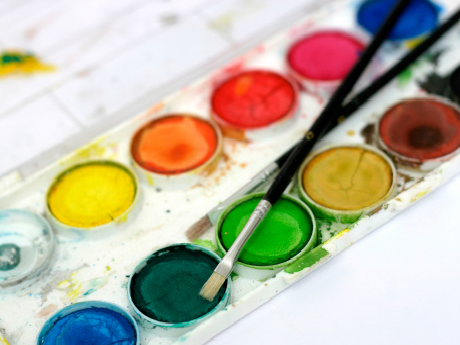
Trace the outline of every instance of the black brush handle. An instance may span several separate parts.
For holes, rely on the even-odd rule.
[[[330,123],[336,122],[340,115],[341,104],[352,89],[378,49],[391,31],[403,11],[411,0],[400,0],[393,8],[376,34],[371,42],[367,47],[358,61],[335,92],[321,113],[317,120],[310,129],[302,140],[296,147],[283,166],[263,198],[271,204],[275,203],[280,197],[288,185],[299,166],[311,150],[318,139],[323,135]]]
[[[390,69],[378,78],[370,85],[361,91],[342,107],[340,111],[340,116],[338,117],[327,126],[325,133],[327,133],[341,122],[352,114],[370,99],[374,95],[390,82],[394,78],[403,71],[427,50],[460,20],[460,8],[455,13],[450,16],[446,21],[432,32],[430,36],[421,42],[418,46],[408,53],[397,63]],[[291,148],[275,160],[275,163],[280,167],[285,163],[296,147],[299,143]]]
[[[381,76],[369,86],[360,92],[349,102],[344,106],[341,115],[347,117],[355,111],[390,81],[403,71],[408,67],[440,38],[460,20],[460,7],[441,25],[432,32],[431,35],[424,40],[411,51],[404,56],[398,63]]]

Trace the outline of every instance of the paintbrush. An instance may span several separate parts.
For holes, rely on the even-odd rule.
[[[340,116],[330,123],[324,133],[328,132],[358,109],[391,80],[404,70],[419,57],[441,37],[445,33],[455,25],[460,19],[460,10],[458,10],[424,40],[414,49],[405,55],[402,59],[370,85],[358,93],[349,101],[341,107]],[[228,206],[241,197],[254,191],[265,184],[279,169],[286,161],[297,145],[294,145],[281,156],[267,166],[254,176],[249,183],[248,183],[221,203],[209,211],[195,223],[185,232],[190,241],[194,241],[205,233],[210,228],[215,225],[219,216]]]
[[[248,221],[211,276],[204,285],[200,291],[200,295],[211,302],[233,269],[240,252],[244,245],[258,225],[269,211],[273,204],[279,199],[290,182],[293,176],[320,136],[323,135],[330,123],[340,116],[340,107],[345,98],[350,92],[378,49],[390,32],[410,0],[399,0],[385,20],[380,28],[355,65],[335,92],[325,107],[316,121],[299,144],[295,148],[282,167],[264,196],[250,216]]]

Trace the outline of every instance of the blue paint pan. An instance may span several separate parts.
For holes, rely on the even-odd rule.
[[[429,0],[412,0],[398,21],[396,25],[389,35],[388,39],[394,41],[398,41],[416,38],[421,35],[429,33],[437,26],[440,8]],[[357,20],[358,24],[371,34],[375,33],[381,25],[388,14],[397,1],[395,0],[369,0],[363,2],[360,7],[357,14]]]

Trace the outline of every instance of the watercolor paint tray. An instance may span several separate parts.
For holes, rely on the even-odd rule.
[[[301,107],[293,125],[269,139],[261,142],[247,143],[226,139],[224,143],[225,158],[205,182],[183,191],[167,191],[146,183],[141,186],[140,211],[128,228],[102,239],[92,240],[83,236],[71,238],[58,236],[57,252],[49,270],[34,285],[13,293],[0,294],[0,319],[4,328],[0,330],[12,344],[34,344],[37,335],[46,320],[55,312],[72,303],[94,300],[108,301],[128,309],[126,286],[130,275],[138,263],[156,249],[169,244],[188,242],[184,231],[206,212],[248,181],[253,175],[296,142],[319,114],[324,101],[302,92],[300,99]],[[91,159],[109,159],[130,165],[129,150],[130,138],[143,123],[162,114],[178,112],[193,113],[207,118],[209,113],[209,95],[216,81],[229,74],[247,68],[265,68],[284,72],[284,55],[288,46],[301,33],[316,27],[356,28],[354,21],[357,2],[344,1],[317,11],[304,20],[253,49],[216,73],[207,76],[153,106],[144,113],[109,131],[101,137],[28,178],[0,191],[0,208],[19,208],[42,214],[45,209],[45,194],[54,177],[66,168]],[[327,241],[304,256],[300,266],[287,268],[264,282],[256,281],[241,277],[233,280],[231,302],[227,307],[180,338],[162,338],[141,327],[141,345],[182,343],[187,344],[204,343],[223,330],[363,237],[445,182],[460,170],[460,156],[457,155],[426,175],[410,176],[401,174],[398,185],[398,194],[384,203],[382,207],[345,229],[340,229]],[[444,53],[431,60],[430,54],[411,68],[412,78],[395,80],[376,97],[325,137],[320,144],[364,143],[367,137],[361,133],[375,122],[384,109],[401,98],[425,94],[417,83],[434,70],[442,74],[448,73],[456,66],[455,56],[460,56],[460,47],[450,44],[459,39],[460,33],[457,27],[432,50]],[[386,44],[380,57],[382,66],[393,63],[405,50],[404,46]],[[213,241],[214,231],[209,230],[202,238],[205,244]]]

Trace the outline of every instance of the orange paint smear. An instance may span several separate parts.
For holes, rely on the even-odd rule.
[[[218,142],[217,134],[213,126],[206,121],[191,116],[183,115],[172,115],[166,117],[151,121],[140,129],[136,134],[133,139],[131,147],[131,153],[136,162],[145,169],[154,172],[165,174],[177,174],[189,171],[200,166],[209,160],[213,155],[217,148]]]

